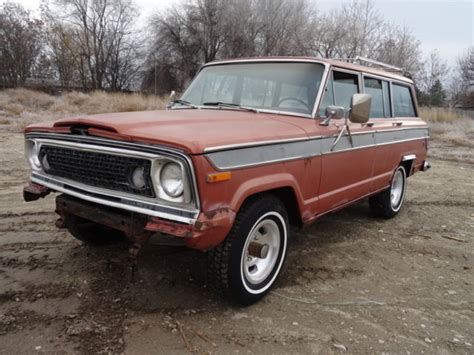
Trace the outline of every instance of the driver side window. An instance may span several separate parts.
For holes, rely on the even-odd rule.
[[[327,106],[332,105],[342,106],[346,109],[350,108],[350,105],[353,94],[359,93],[359,75],[351,73],[342,72],[333,70],[331,76],[328,81],[325,92],[320,105],[319,114],[321,117],[325,117],[325,110]]]
[[[333,71],[335,105],[342,106],[346,109],[350,109],[351,100],[353,95],[359,92],[358,75],[350,73]]]

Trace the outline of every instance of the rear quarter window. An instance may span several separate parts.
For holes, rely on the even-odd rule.
[[[392,87],[393,109],[395,117],[415,117],[415,111],[414,104],[410,88],[407,86],[397,84],[393,84]]]

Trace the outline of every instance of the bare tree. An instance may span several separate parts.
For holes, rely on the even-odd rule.
[[[79,52],[80,52],[77,47],[77,43],[74,38],[75,32],[71,27],[61,22],[50,19],[48,22],[49,26],[47,30],[47,35],[46,39],[47,43],[47,52],[50,58],[52,64],[63,87],[69,88],[80,82]],[[88,84],[83,81],[84,86]]]
[[[167,68],[168,74],[162,75],[175,78],[178,86],[182,87],[186,81],[195,74],[201,62],[200,55],[200,45],[190,30],[191,26],[189,23],[188,13],[185,8],[175,7],[169,10],[164,14],[158,14],[152,18],[152,23],[155,39],[147,60],[147,67],[145,81],[150,82],[156,81],[158,66]],[[149,74],[154,74],[155,80],[149,80]],[[160,84],[166,85],[164,82]]]
[[[449,85],[450,106],[460,106],[466,108],[474,108],[474,47],[469,47],[457,60],[450,86]]]
[[[386,22],[375,7],[374,0],[352,0],[326,14],[318,14],[310,0],[189,0],[171,8],[168,12],[156,14],[152,22],[155,39],[148,57],[144,86],[157,81],[166,86],[166,78],[174,78],[173,82],[179,90],[195,73],[201,64],[217,59],[230,57],[259,56],[311,55],[329,58],[354,58],[358,56],[368,57],[401,67],[412,73],[418,74],[421,68],[419,43],[408,28],[393,26]],[[155,81],[149,77],[154,74]]]
[[[257,48],[256,39],[263,27],[259,20],[259,15],[256,11],[256,0],[229,0],[227,3],[227,15],[226,22],[227,26],[226,33],[226,40],[222,49],[221,56],[225,58],[247,57],[256,56],[257,54]]]
[[[445,81],[449,73],[449,68],[446,61],[441,58],[437,50],[433,50],[426,58],[422,67],[418,74],[418,78],[417,85],[419,89],[429,93],[436,81],[446,82]]]
[[[420,43],[413,35],[410,29],[406,27],[393,27],[389,26],[380,43],[374,52],[373,58],[380,61],[402,68],[414,77],[416,77],[422,66],[421,59],[421,54]]]
[[[163,87],[163,77],[175,78],[179,90],[191,78],[202,64],[220,58],[250,56],[293,55],[311,54],[311,48],[305,45],[312,29],[308,24],[312,18],[312,8],[307,0],[192,0],[182,4],[178,4],[165,13],[160,13],[152,18],[155,41],[148,56],[146,75],[144,82],[145,86],[158,79]],[[154,73],[161,73],[153,80],[149,77]],[[169,73],[163,72],[164,67]]]
[[[140,48],[140,42],[135,39],[133,22],[138,16],[135,8],[130,0],[56,0],[59,6],[46,13],[51,24],[49,42],[53,57],[62,81],[66,83],[78,76],[85,89],[104,89],[121,90],[129,88],[138,71],[138,52]]]
[[[0,85],[6,87],[15,87],[23,84],[28,76],[29,76],[42,47],[42,22],[31,17],[30,13],[24,9],[21,5],[11,2],[5,2],[0,9]]]
[[[349,58],[354,58],[358,56],[363,56],[372,57],[377,46],[379,46],[387,27],[378,11],[375,8],[373,0],[353,0],[353,1],[345,3],[339,8],[335,8],[328,13],[320,15],[316,25],[314,51],[323,57],[328,58],[334,57]]]
[[[339,25],[345,27],[345,38],[339,42],[337,55],[344,57],[353,58],[359,56],[373,57],[373,54],[377,45],[381,41],[386,25],[381,17],[380,13],[375,9],[373,0],[360,1],[354,0],[353,2],[343,4],[340,11]]]
[[[258,15],[257,19],[261,25],[256,37],[257,53],[262,56],[287,55],[299,55],[308,54],[306,49],[302,42],[307,36],[309,29],[309,24],[314,15],[313,10],[308,1],[304,0],[262,0],[256,2],[255,11]]]
[[[386,22],[376,8],[373,0],[355,0],[343,4],[340,8],[335,8],[328,13],[319,15],[314,27],[313,53],[325,58],[354,58],[358,56],[367,57],[400,67],[411,73],[417,73],[421,68],[419,43],[408,28],[394,26]]]

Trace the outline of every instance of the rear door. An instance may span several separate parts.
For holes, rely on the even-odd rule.
[[[373,119],[374,127],[377,132],[375,139],[377,145],[375,154],[376,158],[374,166],[374,177],[371,190],[376,191],[384,188],[388,186],[395,168],[399,165],[404,156],[413,156],[417,157],[421,156],[420,152],[425,148],[422,146],[423,140],[418,140],[418,137],[423,138],[426,134],[426,130],[422,121],[416,118],[417,114],[415,109],[414,90],[412,86],[407,83],[392,81],[384,85],[383,93],[388,97],[388,104],[386,104],[389,108],[384,117]]]

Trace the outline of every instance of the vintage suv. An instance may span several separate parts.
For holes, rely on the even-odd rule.
[[[165,111],[104,114],[63,119],[50,124],[32,125],[26,128],[26,157],[32,170],[31,180],[24,190],[24,199],[30,202],[52,192],[62,193],[56,197],[56,210],[60,217],[57,224],[85,243],[96,243],[105,240],[115,229],[131,241],[130,251],[134,255],[150,237],[208,252],[209,278],[215,287],[241,304],[249,304],[261,298],[268,292],[280,273],[287,253],[291,225],[299,227],[311,224],[320,217],[367,197],[371,208],[376,215],[387,218],[393,217],[399,212],[405,197],[407,178],[418,171],[427,169],[428,126],[418,116],[413,80],[387,70],[366,66],[346,62],[303,57],[228,60],[205,64],[180,99],[172,102]]]

